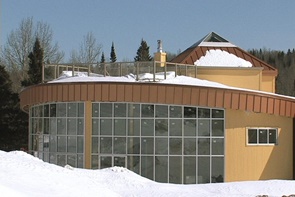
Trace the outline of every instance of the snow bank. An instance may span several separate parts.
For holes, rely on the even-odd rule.
[[[207,51],[206,52],[205,56],[203,56],[193,64],[200,66],[210,66],[219,67],[217,66],[224,67],[252,67],[252,65],[250,62],[236,56],[225,51],[219,50],[221,49],[213,50],[214,49]]]
[[[279,196],[295,194],[295,181],[276,180],[227,183],[203,184],[184,185],[160,183],[155,182],[140,176],[122,167],[115,167],[98,170],[90,170],[73,168],[69,166],[61,167],[44,162],[39,159],[20,151],[8,152],[0,151],[0,192],[1,196],[26,197],[35,197],[41,196],[45,197],[58,196],[58,197],[77,196],[110,196],[114,197],[119,196],[139,196],[143,197],[158,196],[173,197],[171,196],[196,197],[212,196],[225,197],[230,197],[234,196],[249,197],[260,195]]]

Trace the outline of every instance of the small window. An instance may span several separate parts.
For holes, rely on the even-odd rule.
[[[277,129],[273,128],[249,128],[248,131],[248,144],[268,144],[272,144],[277,145],[277,135],[278,137]]]

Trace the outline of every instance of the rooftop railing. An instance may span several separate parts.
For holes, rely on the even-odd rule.
[[[104,63],[81,63],[59,64],[44,64],[42,70],[42,82],[45,83],[52,80],[56,79],[61,76],[64,72],[71,73],[71,76],[77,76],[80,72],[89,76],[98,76],[102,77],[111,76],[125,76],[131,74],[133,74],[137,81],[139,80],[139,76],[146,73],[149,73],[153,75],[152,81],[157,81],[156,77],[156,73],[161,73],[164,75],[164,79],[166,79],[167,73],[172,71],[175,72],[175,77],[181,75],[195,77],[197,76],[197,67],[193,65],[174,63],[168,62],[151,61],[147,62],[126,62]]]

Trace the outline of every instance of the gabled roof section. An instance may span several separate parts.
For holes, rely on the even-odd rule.
[[[176,63],[188,64],[192,65],[203,56],[205,56],[207,51],[211,50],[211,49],[215,50],[219,49],[227,52],[243,59],[250,62],[253,66],[254,67],[263,67],[263,72],[264,74],[277,75],[277,71],[278,70],[273,67],[254,56],[240,48],[234,45],[227,40],[223,38],[217,34],[213,32],[212,32],[208,34],[203,38],[181,53],[173,59],[172,58],[171,62]]]

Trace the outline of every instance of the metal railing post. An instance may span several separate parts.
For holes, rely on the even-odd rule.
[[[167,78],[166,74],[167,76],[167,65],[165,61],[164,66],[164,78],[165,80]]]
[[[74,75],[74,65],[72,65],[72,78]]]
[[[175,64],[175,77],[177,77],[177,64]]]

